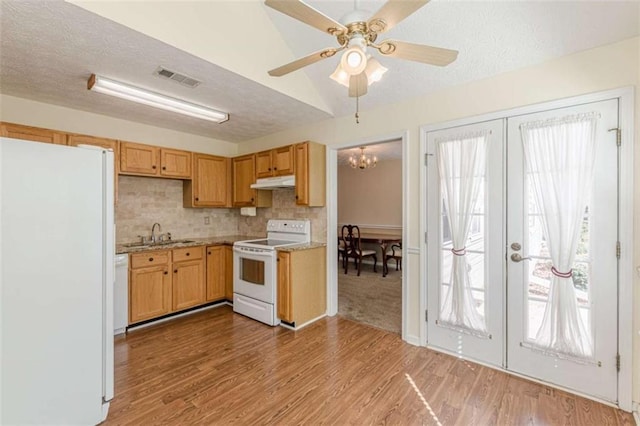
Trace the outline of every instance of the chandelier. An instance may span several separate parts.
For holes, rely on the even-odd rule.
[[[360,147],[361,154],[358,156],[352,154],[349,158],[349,163],[352,168],[358,168],[362,170],[375,167],[377,164],[377,157],[373,155],[373,157],[365,155],[364,151],[366,147]]]

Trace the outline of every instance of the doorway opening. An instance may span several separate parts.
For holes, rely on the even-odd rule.
[[[337,216],[338,254],[337,259],[338,315],[399,334],[402,329],[402,221],[403,216],[402,193],[402,140],[397,140],[342,149],[337,152]],[[357,226],[353,244],[360,244],[351,250],[344,247],[348,225]]]

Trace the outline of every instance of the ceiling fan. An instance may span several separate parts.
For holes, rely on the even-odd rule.
[[[377,61],[366,54],[366,47],[375,48],[381,55],[445,67],[457,58],[458,52],[453,50],[389,39],[376,43],[378,35],[389,30],[430,1],[428,0],[389,0],[367,20],[364,12],[357,8],[342,18],[340,23],[327,16],[300,0],[264,0],[267,6],[331,35],[337,37],[338,47],[324,49],[269,71],[269,75],[279,77],[332,56],[341,51],[346,50],[336,71],[342,70],[343,84],[349,87],[349,96],[356,97],[366,94],[368,85],[374,80],[379,79],[382,73],[373,73],[371,68]]]

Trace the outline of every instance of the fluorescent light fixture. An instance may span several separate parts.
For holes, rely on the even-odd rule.
[[[101,93],[117,97],[139,103],[157,108],[182,114],[197,118],[220,123],[227,121],[229,118],[229,114],[223,112],[152,92],[92,74],[88,81],[88,89]]]

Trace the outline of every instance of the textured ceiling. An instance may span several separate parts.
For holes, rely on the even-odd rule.
[[[290,126],[302,125],[329,117],[326,113],[182,51],[66,2],[54,1],[1,1],[0,6],[0,93],[59,105],[233,142],[238,142],[276,132]],[[230,120],[221,125],[152,108],[87,90],[87,80],[92,73],[115,79],[198,104],[207,105],[230,113]],[[188,75],[203,82],[195,90],[153,75],[159,65]]]
[[[64,106],[233,142],[240,142],[328,118],[329,114],[244,77],[122,25],[60,0],[34,1],[0,0],[0,93]],[[380,82],[373,85],[361,100],[361,111],[413,97],[638,35],[639,2],[598,1],[445,1],[433,0],[380,39],[388,37],[458,50],[460,54],[455,63],[443,68],[389,58],[378,58],[389,70]],[[86,81],[92,72],[196,103],[207,105],[230,112],[231,120],[223,124],[214,124],[135,104],[86,90]],[[292,52],[292,59],[335,44],[332,37],[263,6]],[[346,89],[328,78],[339,59],[335,57],[296,71],[307,74],[336,116],[353,114],[355,101],[347,96]],[[204,82],[195,90],[152,75],[159,64]],[[310,4],[336,20],[353,9],[354,1],[309,0]],[[376,11],[383,1],[359,1],[359,7]],[[247,31],[246,22],[239,22],[237,27]],[[180,2],[179,7],[189,7],[190,2]],[[233,34],[229,34],[227,43],[233,43]]]
[[[364,111],[381,105],[415,97],[447,87],[524,67],[576,52],[630,38],[639,34],[639,2],[599,1],[443,1],[433,0],[388,32],[379,36],[377,42],[389,38],[457,50],[459,55],[456,61],[445,68],[385,57],[373,49],[368,49],[388,70],[381,81],[370,86],[367,94],[360,99],[360,110]],[[324,48],[337,46],[337,41],[332,37],[267,7],[269,15],[298,58]],[[355,101],[347,97],[347,89],[328,78],[339,62],[339,55],[304,68],[336,116],[352,114],[355,108]],[[310,5],[336,20],[353,10],[355,1],[304,0]],[[385,2],[381,0],[363,0],[357,2],[358,8],[374,12]]]

